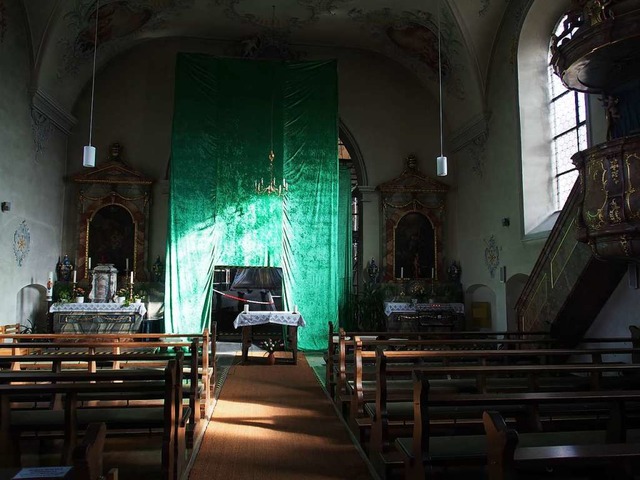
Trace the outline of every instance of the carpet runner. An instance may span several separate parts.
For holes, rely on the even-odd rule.
[[[199,452],[189,475],[190,480],[308,479],[313,480],[337,479],[368,480],[374,477],[343,423],[338,417],[333,405],[322,388],[303,354],[299,354],[298,365],[278,363],[269,367],[263,358],[253,357],[248,365],[234,365],[229,369],[211,420],[204,435]]]

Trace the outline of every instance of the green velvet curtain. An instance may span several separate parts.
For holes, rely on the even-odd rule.
[[[196,54],[180,54],[177,61],[171,171],[171,182],[165,306],[165,330],[173,332],[199,331],[209,324],[211,305],[213,269],[215,265],[276,266],[283,267],[285,306],[290,308],[297,304],[308,326],[299,330],[299,344],[302,349],[325,348],[328,321],[336,318],[338,309],[337,248],[338,174],[337,155],[337,79],[335,62],[294,62],[222,59]],[[277,182],[287,179],[290,189],[284,197],[255,194],[254,182],[261,178],[269,180],[269,152],[272,147],[275,153],[274,170]]]

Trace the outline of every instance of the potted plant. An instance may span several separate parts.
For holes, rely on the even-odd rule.
[[[71,285],[67,282],[55,282],[53,289],[53,296],[54,302],[61,303],[69,303],[74,296],[73,289]]]
[[[123,287],[124,288],[120,288],[116,291],[115,298],[116,303],[118,303],[128,305],[128,301],[129,291],[128,289]]]
[[[85,292],[84,288],[81,287],[76,285],[73,289],[73,295],[75,298],[75,302],[78,303],[84,303]]]
[[[271,365],[275,364],[275,357],[274,352],[278,349],[283,347],[282,341],[277,341],[270,338],[262,342],[261,346],[267,353],[267,364]]]

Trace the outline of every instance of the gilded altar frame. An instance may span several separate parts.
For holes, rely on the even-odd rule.
[[[387,282],[399,279],[398,250],[402,246],[403,220],[413,215],[415,219],[424,218],[424,225],[429,225],[433,231],[430,237],[428,226],[423,229],[428,235],[420,235],[417,242],[427,258],[421,268],[410,269],[401,276],[406,279],[431,278],[436,281],[443,276],[443,227],[445,215],[445,205],[446,195],[449,189],[447,185],[428,176],[419,170],[415,156],[410,155],[406,160],[406,167],[400,176],[379,185],[383,225],[382,232],[383,259],[382,264],[383,281]],[[433,265],[433,274],[429,269]]]
[[[147,266],[148,254],[148,234],[151,188],[153,181],[140,172],[130,167],[121,158],[122,147],[115,143],[111,148],[110,160],[88,172],[75,175],[71,179],[79,185],[78,194],[77,228],[78,236],[76,255],[78,279],[88,279],[89,269],[96,267],[98,263],[114,263],[91,257],[91,223],[98,212],[107,207],[116,207],[124,210],[131,219],[134,239],[122,254],[127,260],[129,271],[133,271],[135,280],[140,281],[148,280],[149,274]]]

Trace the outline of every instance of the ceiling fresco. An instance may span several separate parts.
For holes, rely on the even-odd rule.
[[[118,56],[143,42],[164,38],[200,38],[238,46],[227,50],[240,56],[258,56],[264,54],[267,46],[276,50],[275,54],[292,58],[305,58],[310,47],[342,48],[369,51],[389,58],[411,73],[436,96],[438,85],[438,7],[440,7],[442,75],[444,89],[452,108],[481,109],[486,74],[494,40],[508,2],[504,0],[186,0],[99,0],[97,61],[98,71]],[[34,53],[35,85],[56,99],[61,107],[70,112],[82,90],[90,80],[94,46],[96,5],[94,0],[22,0],[27,13]],[[4,16],[0,8],[0,36],[4,27]]]

